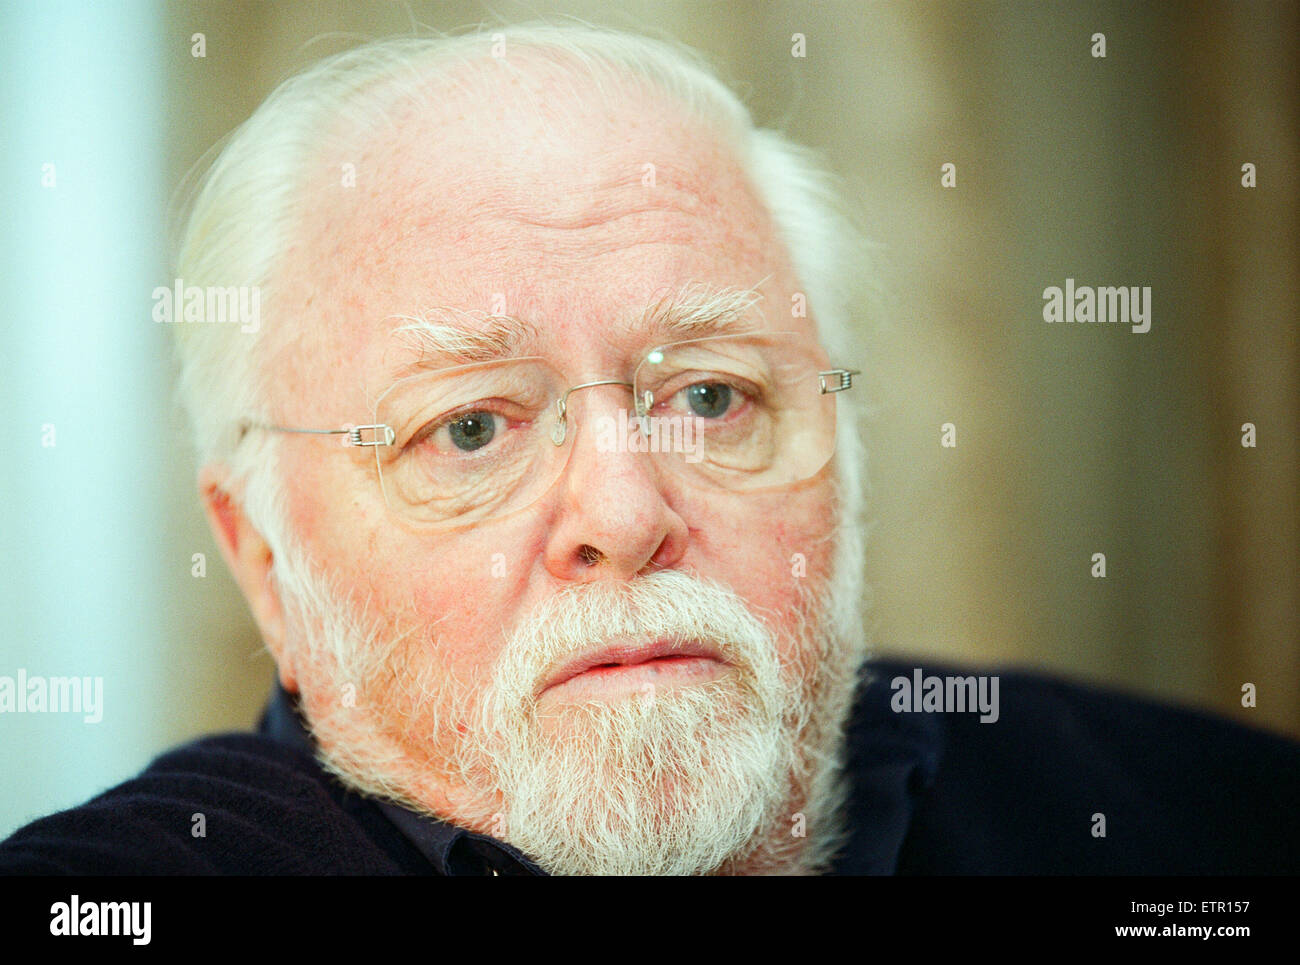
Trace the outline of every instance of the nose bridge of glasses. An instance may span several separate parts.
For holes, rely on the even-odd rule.
[[[633,383],[620,380],[609,379],[590,381],[571,386],[556,400],[556,421],[552,429],[551,436],[552,442],[557,446],[563,444],[567,435],[568,399],[571,394],[578,390],[600,386],[621,386],[633,390]]]

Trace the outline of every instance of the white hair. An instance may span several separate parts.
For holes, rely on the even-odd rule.
[[[629,33],[581,25],[530,24],[461,35],[391,39],[367,44],[325,59],[281,84],[232,136],[196,190],[180,246],[177,273],[187,286],[259,286],[264,321],[254,333],[223,325],[176,325],[181,367],[181,398],[191,417],[200,464],[225,463],[242,495],[246,511],[274,549],[285,548],[283,488],[274,464],[280,441],[275,433],[255,432],[241,442],[241,420],[270,421],[275,372],[268,370],[267,332],[276,330],[276,270],[279,257],[294,240],[288,235],[299,211],[312,202],[303,191],[303,174],[320,156],[326,138],[391,123],[389,112],[406,101],[427,104],[429,84],[435,80],[463,85],[475,83],[473,70],[460,69],[502,54],[508,70],[517,51],[561,68],[581,95],[616,99],[630,80],[649,85],[729,143],[777,225],[832,363],[854,368],[860,345],[853,320],[864,272],[865,247],[839,208],[832,180],[811,154],[776,131],[756,128],[745,106],[694,52],[673,43]],[[851,496],[841,508],[855,515],[861,510],[862,458],[856,409],[847,393],[840,396],[838,464],[842,489]],[[844,519],[853,530],[862,522]]]

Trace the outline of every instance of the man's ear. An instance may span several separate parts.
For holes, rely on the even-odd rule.
[[[200,471],[198,480],[200,494],[208,520],[224,559],[248,603],[265,642],[277,664],[282,685],[291,693],[297,692],[296,675],[291,654],[287,652],[284,637],[283,612],[279,593],[272,575],[273,554],[270,547],[245,514],[240,496],[231,490],[229,470],[224,465],[206,465]]]

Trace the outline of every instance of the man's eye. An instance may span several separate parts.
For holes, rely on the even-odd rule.
[[[491,412],[480,411],[469,413],[448,424],[447,428],[452,442],[458,448],[464,451],[472,451],[480,448],[490,442],[496,434],[496,418]]]
[[[731,386],[721,382],[699,382],[682,390],[687,404],[694,415],[704,418],[715,419],[726,415],[731,403],[732,391]]]
[[[452,447],[460,452],[472,452],[482,448],[492,441],[497,433],[499,416],[487,410],[477,410],[462,413],[434,427],[427,437],[431,439],[437,449],[444,451],[452,451]]]
[[[690,386],[687,390],[688,403],[693,413],[699,416],[709,418],[719,418],[727,412],[730,405],[732,393],[731,387],[724,383],[715,382],[711,383],[700,383]]]

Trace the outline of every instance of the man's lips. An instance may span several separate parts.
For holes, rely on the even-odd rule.
[[[713,678],[727,663],[716,648],[699,641],[678,642],[658,639],[650,644],[618,643],[576,657],[564,663],[542,683],[538,695],[562,686],[573,691],[607,690],[611,687],[641,684],[672,679]]]

